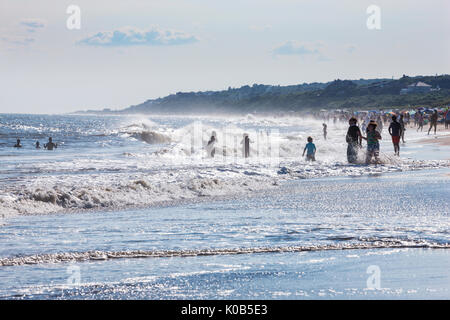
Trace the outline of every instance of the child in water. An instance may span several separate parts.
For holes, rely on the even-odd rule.
[[[306,160],[309,161],[315,161],[315,156],[316,148],[314,144],[313,143],[313,139],[312,137],[308,137],[307,140],[308,142],[305,147],[303,153],[302,157],[303,156],[305,155],[305,151],[307,151]]]
[[[370,164],[372,157],[375,157],[376,163],[379,163],[379,153],[380,147],[379,142],[382,138],[380,134],[376,129],[377,125],[375,121],[370,121],[367,128],[367,137],[361,137],[366,140],[367,140],[367,147],[366,164]]]

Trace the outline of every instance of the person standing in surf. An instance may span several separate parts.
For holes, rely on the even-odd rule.
[[[403,129],[402,128],[401,124],[397,121],[397,118],[394,114],[392,117],[392,121],[389,127],[389,134],[391,135],[392,141],[394,148],[395,155],[399,156],[400,149],[399,144]]]
[[[244,133],[243,136],[243,141],[242,139],[241,144],[243,144],[243,154],[244,158],[248,158],[250,155],[250,142],[251,142],[247,133]]]
[[[212,158],[214,157],[215,153],[215,145],[217,141],[216,134],[216,133],[217,132],[213,131],[210,139],[207,144],[206,148],[208,155]]]
[[[362,135],[360,129],[357,125],[357,120],[355,117],[351,117],[349,121],[350,126],[347,132],[346,139],[347,145],[348,143],[347,152],[347,158],[349,163],[356,163],[358,154],[358,148],[361,147],[362,137]]]
[[[379,153],[380,147],[379,142],[382,138],[380,134],[376,129],[377,125],[375,121],[370,121],[367,128],[367,137],[361,137],[366,140],[367,140],[367,145],[366,164],[370,164],[373,156],[375,159],[376,163],[379,163]]]
[[[323,132],[324,140],[328,139],[327,138],[327,126],[324,122],[323,125]]]

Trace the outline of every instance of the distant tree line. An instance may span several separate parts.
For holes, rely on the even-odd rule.
[[[240,113],[290,111],[311,111],[319,109],[353,109],[358,110],[388,108],[415,107],[415,106],[436,107],[450,105],[450,75],[409,77],[405,75],[399,79],[376,79],[342,80],[338,79],[327,83],[305,83],[297,85],[283,86],[278,86],[257,84],[220,91],[190,92],[180,92],[161,98],[145,101],[144,103],[126,108],[114,113],[169,113],[173,114],[235,112]],[[424,82],[439,90],[430,91],[429,93],[400,95],[400,90],[419,81]],[[109,109],[104,112],[112,113]]]

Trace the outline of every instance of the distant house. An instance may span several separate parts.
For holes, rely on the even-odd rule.
[[[400,94],[404,94],[421,93],[426,93],[432,90],[432,86],[420,81],[418,82],[417,82],[407,86],[407,87],[400,90]]]

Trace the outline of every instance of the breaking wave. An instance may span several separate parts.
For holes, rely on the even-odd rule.
[[[364,242],[355,243],[303,246],[265,247],[244,248],[188,250],[145,250],[123,251],[100,251],[70,252],[47,254],[40,254],[18,257],[0,258],[0,267],[36,264],[78,262],[105,260],[120,259],[149,258],[184,257],[207,256],[249,254],[288,253],[315,251],[346,250],[388,249],[393,248],[417,248],[440,249],[450,249],[450,243],[443,244],[417,240],[385,239],[360,239]]]
[[[446,168],[450,167],[450,162],[443,160],[432,161],[403,161],[399,164],[389,164],[376,166],[356,165],[349,165],[341,162],[308,164],[304,163],[287,163],[278,167],[268,167],[264,165],[214,165],[214,164],[181,169],[176,167],[172,168],[160,168],[155,171],[145,171],[109,173],[102,175],[86,175],[82,180],[78,174],[41,177],[29,181],[25,187],[20,181],[14,184],[10,184],[0,196],[0,215],[7,216],[17,214],[40,214],[70,211],[79,211],[87,209],[118,209],[150,206],[165,202],[194,199],[202,197],[229,196],[262,190],[269,190],[278,186],[284,181],[299,179],[308,179],[321,177],[342,176],[353,176],[376,175],[385,173],[429,169]]]
[[[170,143],[171,139],[168,135],[155,131],[154,127],[154,123],[141,122],[139,123],[131,124],[124,127],[120,129],[119,133],[127,135],[138,140],[143,141],[149,144],[163,144]]]

